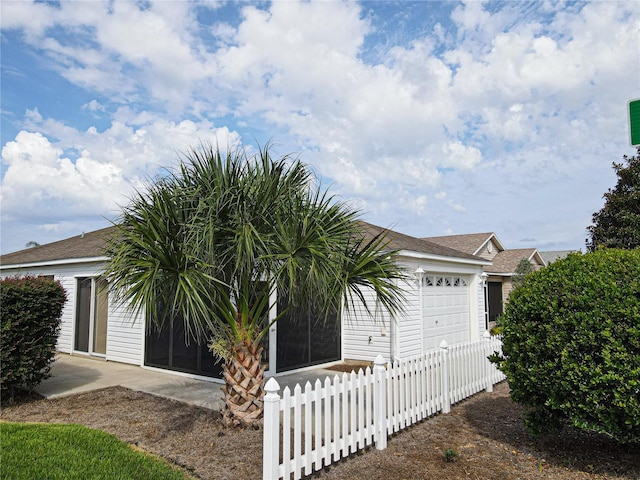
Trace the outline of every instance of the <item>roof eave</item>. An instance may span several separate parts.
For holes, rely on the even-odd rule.
[[[471,264],[473,265],[484,266],[493,264],[489,261],[481,258],[475,259],[462,258],[417,252],[409,250],[399,250],[396,255],[399,256],[428,260],[445,261],[453,263]]]
[[[493,239],[494,240],[498,247],[498,251],[504,251],[505,249],[502,243],[498,238],[495,233],[491,233],[491,234],[476,250],[473,254],[476,255]]]
[[[106,262],[110,260],[110,258],[105,256],[99,257],[89,257],[75,258],[51,260],[13,264],[0,265],[0,270],[12,270],[29,268],[76,264],[81,263],[95,263]]]

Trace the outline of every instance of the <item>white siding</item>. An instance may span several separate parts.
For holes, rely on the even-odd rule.
[[[378,353],[386,359],[411,357],[438,346],[443,339],[452,344],[479,339],[484,329],[484,295],[481,278],[482,266],[434,260],[420,260],[406,257],[399,260],[399,264],[409,273],[409,280],[404,286],[405,293],[404,312],[392,320],[385,314],[383,322],[375,322],[361,314],[347,318],[343,315],[343,358],[372,361]],[[418,282],[412,274],[420,267],[427,275],[464,279],[466,286],[461,285],[428,289],[423,286],[423,297],[421,302]],[[381,335],[383,325],[386,336]]]
[[[123,306],[115,304],[112,300],[112,296],[110,293],[109,300],[109,315],[107,341],[107,360],[143,365],[144,357],[144,325],[142,317],[133,317]]]
[[[400,263],[410,276],[409,280],[405,286],[405,311],[399,316],[397,324],[398,326],[396,343],[398,348],[394,355],[398,358],[405,358],[421,354],[421,344],[423,335],[421,322],[419,288],[418,282],[414,280],[413,274],[420,264],[405,261]]]
[[[387,359],[390,357],[391,345],[390,341],[392,332],[388,312],[376,311],[374,317],[368,314],[362,305],[348,312],[343,311],[342,319],[343,359],[354,360],[373,361],[379,353]],[[375,305],[375,297],[371,291],[366,291],[365,295],[368,305]]]
[[[61,326],[56,348],[61,352],[73,353],[76,300],[76,286],[78,277],[97,277],[105,266],[101,262],[90,263],[35,267],[17,270],[3,269],[1,277],[20,275],[54,275],[54,279],[59,281],[67,293],[67,300],[63,309],[61,320]],[[142,365],[144,338],[143,323],[140,318],[133,319],[130,315],[126,314],[123,308],[116,306],[110,294],[107,332],[107,347],[106,360]]]

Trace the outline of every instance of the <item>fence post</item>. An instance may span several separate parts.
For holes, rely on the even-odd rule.
[[[451,409],[450,388],[449,356],[449,351],[447,342],[443,339],[440,345],[442,356],[442,386],[443,404],[442,413],[449,413]]]
[[[280,406],[279,385],[275,378],[270,378],[265,385],[264,408],[263,452],[263,480],[278,480],[279,476],[279,462]]]
[[[485,330],[483,337],[485,344],[485,353],[486,351],[485,360],[486,389],[487,392],[493,392],[493,385],[492,364],[489,360],[488,357],[494,353],[491,350],[491,335],[489,331]]]
[[[374,415],[374,436],[376,449],[383,450],[387,448],[387,413],[386,400],[387,396],[386,375],[386,370],[384,364],[384,359],[379,353],[374,360],[374,393],[373,397]]]

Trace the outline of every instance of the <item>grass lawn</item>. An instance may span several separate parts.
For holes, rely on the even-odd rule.
[[[0,467],[0,477],[7,480],[34,479],[119,479],[154,479],[183,480],[189,478],[179,469],[158,458],[144,452],[135,450],[112,435],[82,426],[69,424],[46,424],[0,423],[0,450],[2,454],[2,461]]]

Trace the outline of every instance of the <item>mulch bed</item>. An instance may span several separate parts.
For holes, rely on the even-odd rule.
[[[526,432],[522,422],[523,409],[509,400],[507,383],[502,383],[491,393],[481,393],[454,406],[450,414],[438,415],[411,427],[391,437],[386,450],[380,451],[370,448],[324,469],[312,477],[326,480],[359,479],[543,479],[640,479],[640,445],[619,445],[604,436],[571,430],[535,439]],[[115,387],[88,393],[49,400],[34,395],[24,398],[18,397],[15,404],[2,409],[0,419],[5,421],[77,423],[109,432],[129,443],[166,459],[184,468],[196,478],[222,480],[262,478],[262,431],[229,429],[223,427],[219,413],[119,387]],[[458,454],[452,462],[445,461],[445,453],[449,449]]]

